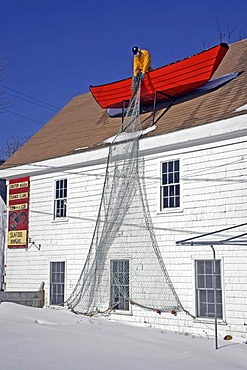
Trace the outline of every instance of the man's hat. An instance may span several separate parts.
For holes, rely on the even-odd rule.
[[[136,55],[139,49],[138,46],[134,46],[132,49],[133,54]]]

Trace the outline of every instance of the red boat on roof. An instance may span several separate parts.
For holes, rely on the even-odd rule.
[[[218,67],[225,55],[229,47],[224,42],[216,46],[190,57],[165,66],[158,68],[146,73],[143,81],[142,81],[140,101],[141,105],[148,105],[152,104],[156,95],[157,101],[164,101],[170,97],[175,98],[189,93],[205,84],[212,76]],[[107,84],[96,86],[90,86],[90,90],[95,99],[103,109],[110,108],[121,108],[128,105],[131,95],[132,77],[126,79]]]

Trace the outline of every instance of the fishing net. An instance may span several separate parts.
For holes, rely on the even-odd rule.
[[[142,133],[140,118],[140,96],[141,82],[139,82],[130,102],[119,134],[115,137],[110,145],[104,185],[97,219],[88,255],[78,281],[71,295],[66,303],[69,308],[78,313],[91,314],[107,312],[113,309],[129,311],[131,305],[137,305],[147,309],[163,311],[180,310],[182,307],[165,267],[162,257],[159,250],[149,213],[145,190],[143,160],[138,157],[139,140]]]

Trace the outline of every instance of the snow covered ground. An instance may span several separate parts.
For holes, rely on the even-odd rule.
[[[96,317],[91,318],[77,315],[62,309],[58,310],[46,308],[42,309],[31,308],[9,303],[0,303],[0,370],[41,370],[58,369],[75,370],[79,369],[88,370],[161,370],[204,370],[221,369],[228,370],[247,369],[247,346],[243,340],[235,341],[227,341],[219,340],[219,350],[214,350],[214,340],[169,332],[158,329],[133,326]]]

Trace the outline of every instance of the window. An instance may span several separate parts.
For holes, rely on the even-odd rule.
[[[64,301],[64,292],[65,272],[65,262],[51,262],[50,267],[50,304],[55,305],[63,305]]]
[[[116,310],[120,310],[129,311],[129,260],[111,260],[111,294],[110,301],[111,299],[110,305],[114,307]]]
[[[196,263],[196,293],[197,313],[197,317],[208,318],[213,318],[215,314],[214,303],[214,260],[197,260]],[[216,290],[217,314],[217,318],[222,318],[222,301],[221,278],[221,270],[220,261],[216,259]]]
[[[55,185],[55,191],[54,210],[54,219],[63,218],[65,218],[67,213],[67,179],[63,179],[59,180],[56,180]]]
[[[172,161],[163,162],[161,165],[161,210],[169,209],[174,208],[180,208],[180,177],[179,160],[170,160]]]

